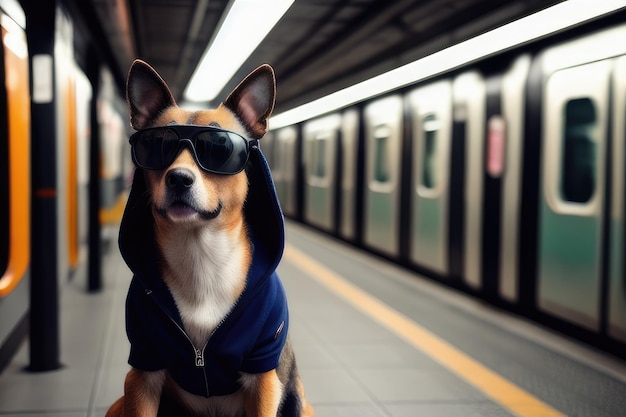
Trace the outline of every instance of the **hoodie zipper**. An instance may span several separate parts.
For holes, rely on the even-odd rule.
[[[181,333],[187,340],[191,346],[194,352],[195,360],[195,366],[202,369],[205,385],[205,390],[207,399],[209,397],[209,393],[208,382],[205,370],[205,366],[204,351],[207,345],[210,338],[210,336],[207,340],[202,349],[198,349],[191,340],[187,333],[185,331],[176,321],[156,298],[151,296],[153,290],[145,289],[146,294],[152,297],[150,297],[165,314]],[[214,330],[211,335],[216,331]]]
[[[237,306],[241,297],[245,291],[245,289],[237,299],[230,310],[215,327],[209,335],[201,350],[196,347],[186,332],[176,321],[156,298],[151,296],[153,290],[145,289],[146,294],[153,300],[188,341],[194,351],[195,359],[195,366],[203,369],[203,373],[205,385],[206,397],[209,398],[209,393],[208,382],[205,370],[205,362],[204,353],[207,346],[212,337],[215,333],[227,319]]]

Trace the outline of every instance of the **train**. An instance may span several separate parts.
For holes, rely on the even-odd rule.
[[[100,241],[116,239],[113,233],[123,210],[131,169],[129,152],[125,143],[130,131],[127,121],[125,102],[108,64],[103,60],[90,69],[89,47],[79,49],[76,45],[91,45],[83,27],[77,27],[75,18],[63,2],[43,3],[0,0],[0,25],[3,39],[0,45],[0,318],[0,370],[8,363],[23,340],[37,323],[31,322],[43,316],[52,320],[42,325],[58,326],[58,310],[36,310],[32,307],[58,303],[57,287],[70,283],[85,290],[89,287],[87,266],[90,253],[100,257]],[[49,12],[50,39],[44,39],[53,49],[49,51],[33,51],[35,34],[30,32],[27,4],[31,6],[31,19],[41,18]],[[43,363],[31,362],[32,370],[45,370],[59,366],[57,357]],[[93,228],[90,212],[95,212],[97,227]],[[92,196],[95,183],[98,196]],[[58,350],[53,347],[50,351],[58,356]],[[46,357],[36,352],[30,353],[37,357]],[[39,331],[53,333],[54,328]]]
[[[325,98],[300,106],[316,109],[311,116],[288,117],[289,110],[269,120],[271,131],[261,144],[267,155],[285,216],[426,276],[441,283],[624,358],[626,354],[625,184],[626,100],[626,19],[623,7],[615,11],[500,50],[435,73],[423,73],[435,58],[410,66],[414,78],[393,89],[386,86],[376,93],[324,108]],[[446,57],[465,56],[477,43],[455,46]],[[376,83],[370,79],[346,89],[346,96],[363,87]],[[499,33],[490,38],[492,45],[508,37]],[[403,69],[392,72],[385,80],[395,78]]]

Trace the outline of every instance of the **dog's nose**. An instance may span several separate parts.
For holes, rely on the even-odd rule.
[[[189,170],[185,168],[176,168],[169,171],[166,175],[165,181],[167,186],[168,187],[178,192],[183,192],[192,186],[195,180],[195,175]]]

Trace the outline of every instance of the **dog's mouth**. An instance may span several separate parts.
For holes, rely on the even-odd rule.
[[[221,201],[218,202],[218,206],[213,210],[204,210],[197,207],[193,204],[181,199],[177,199],[168,204],[166,208],[157,208],[157,212],[164,217],[175,221],[180,220],[191,220],[197,217],[206,220],[211,220],[217,217],[220,213],[222,209],[222,205]]]
[[[172,204],[168,207],[167,211],[170,217],[177,218],[187,218],[192,216],[198,213],[196,209],[190,205],[189,205],[181,201],[180,202],[176,202]]]

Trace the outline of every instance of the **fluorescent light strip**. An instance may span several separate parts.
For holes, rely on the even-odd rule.
[[[26,38],[23,29],[8,16],[0,13],[0,24],[6,31],[3,41],[4,45],[10,50],[19,58],[23,59],[28,56],[28,50]]]
[[[26,20],[24,12],[20,4],[17,0],[0,0],[0,8],[23,29],[27,28],[26,27]]]
[[[200,102],[213,100],[241,66],[290,7],[295,0],[273,0],[269,2],[261,0],[236,0],[232,5],[217,34],[210,46],[205,52],[201,60],[185,90],[184,95],[186,100]]]
[[[347,106],[418,81],[453,69],[480,59],[546,36],[573,25],[587,21],[625,7],[625,0],[568,0],[508,24],[395,69],[279,114],[271,118],[270,123],[271,130],[294,124]]]

